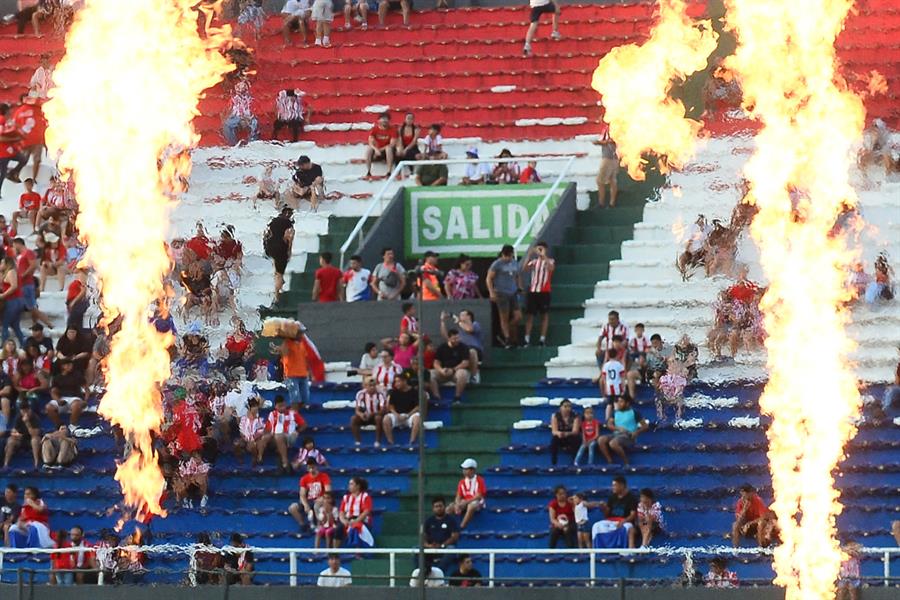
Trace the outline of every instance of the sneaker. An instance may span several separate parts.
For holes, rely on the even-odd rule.
[[[77,425],[73,424],[71,424],[68,426],[68,430],[70,434],[75,435],[75,433],[78,429]]]
[[[363,22],[360,27],[362,31],[363,30],[364,31],[368,29],[368,26],[366,22]]]
[[[205,495],[201,498],[200,504],[200,508],[206,508],[208,504],[208,497],[209,496]]]
[[[556,41],[561,40],[561,35],[559,31],[553,31],[551,35],[551,39],[556,40]]]
[[[471,383],[475,384],[479,384],[480,382],[480,372],[476,374],[471,376],[470,381]]]
[[[189,498],[185,498],[182,503],[182,507],[186,509],[192,509],[193,507],[193,503],[191,499]]]
[[[526,44],[523,48],[523,56],[527,57],[531,56],[532,52],[531,46]]]
[[[361,442],[359,441],[354,441],[354,445],[356,446],[360,446],[361,444]]]
[[[328,48],[326,47],[331,47],[331,45],[330,38],[326,36],[327,37],[323,37],[322,42],[322,46]]]
[[[319,38],[317,38],[314,43],[315,46],[317,46],[321,47],[323,44],[321,39]]]

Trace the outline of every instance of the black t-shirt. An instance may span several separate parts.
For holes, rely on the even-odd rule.
[[[24,343],[26,347],[29,345],[34,344],[38,345],[42,350],[42,354],[47,354],[53,350],[53,342],[49,337],[45,336],[39,341],[34,338],[33,336],[29,336]]]
[[[451,515],[447,514],[440,520],[437,516],[432,516],[425,521],[425,538],[428,543],[434,543],[443,544],[450,538],[452,534],[459,531],[459,525],[456,519]]]
[[[21,434],[25,440],[31,440],[31,435],[28,428],[39,429],[39,418],[32,410],[26,419],[26,417],[20,410],[14,418],[13,424],[11,429]]]
[[[0,371],[0,391],[8,386],[13,386],[13,383],[10,377],[4,372]],[[14,388],[10,393],[10,397],[15,394]]]
[[[14,523],[18,521],[20,510],[21,512],[21,506],[17,502],[9,503],[6,502],[5,498],[0,497],[0,523]]]
[[[268,252],[279,251],[285,251],[287,247],[284,237],[285,232],[293,227],[293,220],[283,216],[278,216],[271,221],[264,236],[264,248]]]
[[[477,570],[473,568],[465,574],[460,573],[459,569],[456,569],[451,575],[450,586],[461,587],[473,587],[482,585],[482,574]]]
[[[634,511],[636,511],[638,504],[638,498],[630,491],[629,491],[621,498],[612,493],[607,501],[607,506],[609,511],[608,516],[611,517],[623,519],[627,517]]]
[[[320,165],[312,163],[310,169],[305,169],[297,168],[293,176],[293,180],[299,185],[303,187],[307,187],[311,186],[315,179],[324,175]]]
[[[56,348],[57,352],[69,358],[81,353],[87,353],[89,356],[74,361],[76,371],[85,372],[87,368],[93,348],[94,339],[93,335],[87,332],[83,332],[78,334],[75,340],[71,340],[64,334],[57,343]]]
[[[462,343],[460,343],[453,347],[446,343],[436,349],[435,360],[440,362],[442,368],[454,368],[462,362],[469,359],[469,347]]]
[[[60,374],[53,377],[52,382],[52,386],[58,389],[61,397],[80,397],[84,394],[83,387],[85,384],[85,379],[83,375],[73,370],[68,374]]]
[[[399,413],[406,414],[415,409],[418,405],[418,393],[416,389],[411,388],[406,391],[401,391],[397,389],[390,390],[389,395],[389,404]]]

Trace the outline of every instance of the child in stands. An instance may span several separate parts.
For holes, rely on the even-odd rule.
[[[594,464],[594,456],[601,425],[594,415],[594,410],[592,406],[587,406],[584,411],[583,418],[581,424],[582,440],[582,444],[577,453],[574,460],[574,465],[579,467],[585,452],[588,453],[588,464]]]
[[[339,518],[339,512],[334,502],[334,497],[332,492],[328,491],[323,494],[323,501],[321,505],[316,508],[316,519],[317,527],[315,531],[315,548],[319,548],[321,540],[324,538],[326,548],[334,548],[333,537]]]
[[[16,236],[18,221],[24,218],[30,222],[33,230],[35,227],[37,215],[40,208],[41,202],[41,195],[33,190],[35,182],[33,178],[28,178],[23,181],[25,192],[21,194],[19,202],[19,209],[12,214],[12,229],[9,234],[13,237]]]
[[[628,341],[628,357],[633,369],[638,371],[641,377],[642,383],[646,384],[647,380],[647,353],[651,346],[651,344],[644,334],[645,327],[643,323],[638,323],[634,329],[634,334]]]
[[[624,394],[625,366],[615,349],[611,349],[606,352],[606,357],[604,362],[601,367],[601,372],[599,381],[601,396],[606,398],[605,421],[612,419],[614,407],[618,398]],[[614,338],[622,339],[618,335]]]

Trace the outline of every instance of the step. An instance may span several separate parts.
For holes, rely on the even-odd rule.
[[[609,262],[601,263],[573,264],[561,264],[556,267],[553,276],[555,283],[595,283],[600,280],[607,279],[609,275]]]
[[[578,264],[586,262],[592,263],[596,262],[613,260],[621,258],[621,243],[607,242],[609,243],[586,243],[567,245],[562,246],[552,249],[552,253],[557,262],[557,269],[568,264]],[[582,213],[578,213],[579,220]]]
[[[634,228],[630,225],[608,226],[584,226],[578,225],[569,229],[566,237],[576,243],[620,243],[633,237]]]

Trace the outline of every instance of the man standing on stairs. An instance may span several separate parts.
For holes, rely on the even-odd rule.
[[[25,305],[24,312],[30,313],[34,324],[42,323],[49,327],[53,326],[45,314],[38,309],[37,303],[34,273],[39,264],[35,253],[27,247],[23,238],[18,237],[13,240],[13,245],[16,258],[16,265]]]
[[[562,39],[558,29],[560,13],[560,6],[553,0],[530,0],[530,24],[526,34],[525,43],[523,49],[523,54],[527,57],[531,56],[532,52],[531,44],[538,28],[540,18],[542,14],[552,13],[552,28],[551,39],[556,40]]]
[[[524,269],[531,274],[529,289],[526,295],[525,345],[529,345],[531,341],[531,333],[533,325],[534,316],[538,314],[541,316],[541,331],[539,345],[545,346],[549,323],[549,313],[551,297],[551,281],[553,272],[555,268],[555,260],[548,257],[548,246],[546,242],[540,240],[529,253]]]
[[[615,208],[617,200],[617,175],[619,168],[619,163],[616,144],[610,136],[608,125],[603,133],[594,143],[601,146],[601,157],[598,175],[596,180],[598,189],[598,203],[600,208],[604,208],[606,204],[605,200],[606,194],[606,186],[609,186],[610,196],[609,208]]]
[[[518,335],[518,324],[522,318],[518,303],[518,293],[522,288],[518,263],[514,259],[514,250],[512,245],[506,244],[501,250],[499,258],[491,264],[486,279],[486,284],[491,302],[495,305],[497,310],[501,329],[500,344],[508,348],[517,345]]]
[[[273,260],[275,273],[274,282],[274,298],[273,305],[278,303],[284,283],[284,276],[288,262],[292,253],[292,247],[294,236],[294,223],[292,218],[293,210],[289,207],[285,206],[281,211],[269,224],[263,238],[264,250],[266,255]]]

